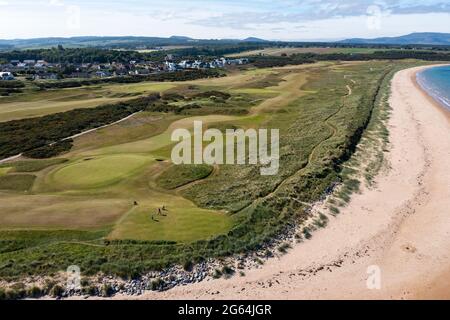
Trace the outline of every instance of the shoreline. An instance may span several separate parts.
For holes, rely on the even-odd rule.
[[[424,66],[400,71],[395,75],[391,85],[392,91],[390,101],[393,111],[389,124],[391,135],[391,150],[386,154],[390,169],[376,177],[376,186],[353,196],[351,203],[325,228],[315,232],[313,238],[292,248],[286,255],[272,259],[258,269],[246,270],[245,277],[235,276],[228,280],[223,279],[207,281],[173,289],[165,292],[147,292],[136,299],[237,299],[241,300],[262,299],[286,300],[293,299],[413,299],[448,298],[450,289],[443,285],[442,277],[450,278],[450,223],[445,211],[450,205],[450,190],[447,185],[450,180],[450,165],[447,160],[450,147],[450,141],[437,141],[436,136],[450,136],[450,114],[420,88],[414,78],[418,71],[434,66]],[[367,286],[368,266],[380,266],[382,286],[380,290],[369,290]],[[118,296],[113,299],[132,299],[132,297]]]
[[[433,101],[445,109],[445,110],[450,112],[450,106],[447,101],[449,99],[446,97],[442,97],[442,95],[438,92],[434,92],[432,88],[431,87],[427,88],[427,84],[426,80],[422,79],[419,77],[420,73],[421,73],[426,70],[437,67],[450,67],[450,64],[438,64],[440,65],[435,65],[429,68],[427,68],[416,73],[414,79],[416,84],[418,85],[419,89],[426,93],[426,95],[430,97]]]
[[[431,283],[432,290],[430,289],[426,292],[419,292],[413,297],[416,299],[423,299],[427,300],[440,299],[450,300],[450,290],[449,286],[450,282],[450,266],[445,271],[435,277]],[[412,80],[415,86],[429,102],[432,105],[450,122],[450,109],[448,108],[439,101],[422,86],[419,82],[417,76],[418,74],[426,69],[442,66],[450,66],[450,64],[442,64],[438,65],[434,65],[415,72],[413,76]]]
[[[441,111],[444,116],[449,118],[450,121],[450,109],[448,108],[439,101],[420,84],[417,77],[419,73],[427,69],[437,67],[450,66],[450,64],[437,64],[439,65],[434,65],[423,67],[423,69],[416,71],[413,75],[411,79],[418,90],[421,91],[428,101]]]

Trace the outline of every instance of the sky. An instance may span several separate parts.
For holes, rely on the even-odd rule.
[[[0,39],[84,36],[157,36],[166,37],[174,35],[205,39],[241,39],[249,37],[256,37],[271,40],[292,40],[296,41],[335,40],[357,37],[371,38],[383,36],[397,36],[417,32],[450,32],[450,0],[391,0],[387,1],[369,0],[200,0],[69,0],[0,0]]]

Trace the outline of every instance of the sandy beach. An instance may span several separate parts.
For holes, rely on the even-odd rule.
[[[163,293],[148,292],[140,299],[369,299],[450,299],[450,114],[418,87],[415,81],[416,73],[425,67],[419,67],[398,72],[392,82],[392,94],[390,100],[393,111],[389,124],[391,145],[390,150],[386,155],[387,167],[376,179],[376,188],[363,189],[361,193],[354,196],[349,206],[342,210],[341,214],[331,220],[328,227],[315,232],[312,239],[297,245],[282,257],[269,260],[262,268],[246,271],[246,277],[235,276],[231,279],[213,280],[174,289]],[[381,272],[381,289],[367,289],[368,269],[375,265]],[[128,299],[119,295],[118,299]]]

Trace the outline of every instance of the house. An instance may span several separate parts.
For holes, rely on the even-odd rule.
[[[174,55],[172,54],[167,54],[165,58],[166,61],[173,61],[174,59]]]
[[[177,71],[179,67],[175,64],[176,63],[166,61],[164,65],[165,69],[170,72]]]
[[[123,68],[122,69],[118,69],[114,71],[114,76],[126,76],[128,73],[127,69]]]
[[[95,74],[96,77],[104,78],[111,77],[111,73],[106,71],[97,71]]]
[[[15,79],[13,74],[10,72],[0,72],[0,79],[2,80],[6,80],[6,81],[10,80],[14,80]]]
[[[182,61],[178,64],[182,69],[189,69],[194,68],[193,66],[195,63],[195,61],[184,60]]]
[[[34,68],[42,68],[48,66],[48,63],[46,61],[42,60],[38,60],[34,66],[36,67]]]
[[[240,59],[232,59],[227,61],[227,64],[232,65],[243,65],[248,63],[248,59],[244,58]]]
[[[27,65],[34,65],[36,64],[36,60],[24,60],[23,63]]]
[[[213,68],[224,68],[226,65],[226,59],[224,58],[220,58],[222,59],[216,59],[210,63],[210,67]]]
[[[91,69],[94,70],[102,70],[102,66],[99,64],[95,63],[91,65]]]
[[[203,69],[210,68],[210,64],[202,61],[197,60],[192,64],[192,68],[197,69]]]
[[[2,64],[4,65],[0,65],[0,71],[2,68],[3,72],[11,72],[14,68],[15,70],[15,66],[11,64]]]

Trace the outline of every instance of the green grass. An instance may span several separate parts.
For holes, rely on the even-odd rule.
[[[236,93],[251,94],[276,94],[277,92],[273,90],[261,88],[247,88],[245,89],[235,89],[232,91]]]
[[[164,114],[153,112],[142,112],[126,122],[117,124],[113,126],[95,131],[77,138],[74,142],[74,145],[69,156],[77,155],[81,151],[98,149],[110,146],[118,145],[150,138],[164,133],[171,124],[184,116],[169,114]]]
[[[128,100],[131,98],[155,92],[163,92],[175,87],[176,83],[161,83],[147,82],[149,83],[123,84],[112,84],[100,86],[43,91],[29,90],[26,93],[0,99],[0,121],[5,121],[35,117],[82,108],[92,108],[101,105],[114,103]]]
[[[80,159],[61,168],[52,173],[52,182],[56,185],[68,189],[73,189],[96,188],[106,186],[122,180],[140,171],[143,167],[151,164],[153,160],[151,157],[140,155],[124,154],[126,155],[114,155],[98,157],[89,157]]]
[[[111,239],[154,240],[165,240],[181,242],[189,242],[207,239],[223,234],[227,234],[234,223],[227,214],[211,210],[200,209],[188,201],[180,197],[168,197],[161,194],[157,199],[142,202],[119,223],[109,237]],[[158,208],[162,208],[164,205],[168,211],[162,211],[162,215],[158,215]]]
[[[36,176],[32,175],[23,175],[7,174],[9,175],[0,176],[0,190],[14,191],[21,192],[25,192],[30,190],[36,178]]]
[[[234,57],[244,57],[261,55],[268,56],[276,56],[300,54],[308,53],[325,54],[341,53],[345,54],[354,53],[364,53],[368,54],[373,53],[379,51],[386,51],[390,49],[383,49],[361,48],[324,48],[318,47],[304,48],[298,47],[300,48],[279,48],[276,47],[272,48],[264,48],[266,49],[248,51],[236,54],[231,54],[227,56]]]
[[[144,113],[131,120],[76,139],[74,149],[64,156],[70,161],[38,172],[31,196],[18,193],[0,194],[0,226],[4,229],[28,229],[29,233],[8,238],[0,232],[4,252],[0,254],[0,276],[14,276],[26,274],[46,274],[63,270],[71,264],[78,264],[84,273],[102,272],[129,276],[179,263],[258,249],[262,243],[282,231],[286,224],[304,219],[308,213],[302,203],[311,203],[319,199],[330,185],[340,179],[339,173],[342,164],[350,155],[369,119],[380,81],[391,66],[385,62],[336,64],[326,63],[308,66],[279,68],[237,73],[225,78],[194,81],[179,88],[185,96],[203,91],[217,90],[230,93],[239,88],[259,90],[245,93],[236,105],[251,114],[224,115],[232,105],[206,106],[211,101],[201,101],[206,107],[175,116],[162,113]],[[277,128],[281,130],[281,163],[279,175],[261,177],[257,166],[219,166],[211,176],[211,169],[175,167],[155,159],[168,160],[172,143],[170,137],[175,128],[192,129],[193,120],[203,120],[207,127]],[[87,230],[97,234],[91,238],[80,232]],[[323,216],[316,224],[320,227],[327,225]],[[303,238],[311,237],[310,230],[304,229]],[[348,97],[347,85],[352,85],[352,95]],[[170,189],[185,186],[177,190],[160,190],[163,185]],[[274,91],[273,95],[260,94],[265,90]],[[67,240],[62,230],[71,230]],[[238,96],[234,95],[225,103],[231,103]],[[159,214],[158,207],[168,209]],[[344,75],[356,81],[353,85]],[[43,236],[48,229],[52,236]],[[1,177],[10,179],[11,173]]]
[[[175,189],[188,184],[205,178],[209,176],[213,171],[213,167],[206,165],[183,165],[179,166],[172,166],[161,175],[157,180],[158,185],[166,189],[170,190]]]
[[[134,141],[127,143],[119,144],[86,152],[80,153],[84,156],[88,156],[108,154],[129,153],[150,153],[173,144],[171,137],[173,130],[180,128],[184,128],[192,131],[194,121],[201,121],[206,125],[228,121],[232,121],[240,119],[238,116],[218,115],[208,115],[206,116],[198,116],[188,117],[175,121],[163,132],[157,135],[144,139]]]
[[[6,175],[12,168],[13,167],[4,165],[3,167],[0,167],[0,177]]]

